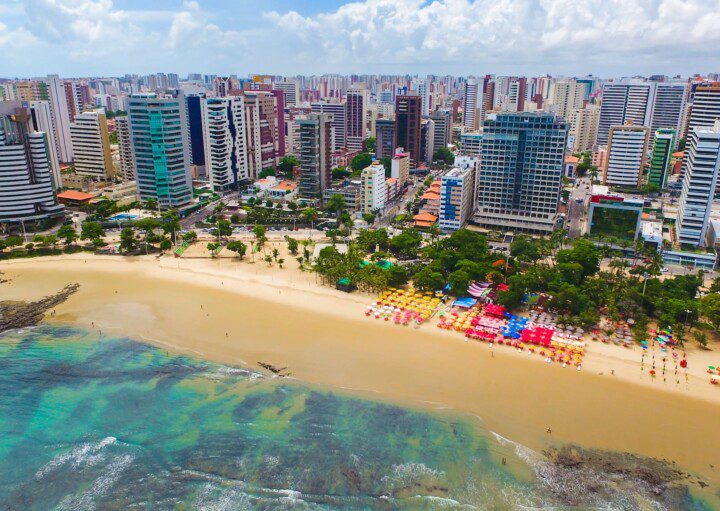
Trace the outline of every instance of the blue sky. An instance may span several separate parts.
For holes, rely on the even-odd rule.
[[[37,76],[55,72],[67,77],[159,72],[236,74],[261,73],[283,74],[356,73],[549,74],[616,76],[659,73],[672,74],[706,73],[720,71],[720,0],[360,0],[353,2],[321,0],[0,0],[0,77]]]

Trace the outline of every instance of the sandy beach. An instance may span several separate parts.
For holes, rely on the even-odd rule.
[[[258,368],[258,361],[287,368],[293,378],[328,389],[430,409],[447,409],[476,416],[495,432],[537,450],[556,442],[573,442],[586,446],[632,452],[673,461],[716,484],[720,482],[720,444],[716,440],[720,425],[720,389],[708,384],[706,365],[720,363],[720,352],[690,349],[687,383],[683,374],[679,385],[671,371],[666,382],[640,371],[640,350],[591,343],[582,371],[544,364],[540,356],[521,354],[511,349],[464,341],[462,335],[426,325],[419,329],[397,326],[364,317],[363,312],[371,297],[356,293],[350,295],[316,284],[314,274],[299,272],[297,262],[287,255],[284,269],[262,262],[222,257],[218,259],[192,258],[192,253],[183,258],[68,256],[2,262],[0,269],[10,281],[0,287],[0,299],[34,300],[57,291],[69,282],[79,282],[81,289],[48,318],[133,338],[216,361]]]

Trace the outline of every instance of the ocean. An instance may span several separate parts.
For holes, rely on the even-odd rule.
[[[171,353],[133,340],[62,325],[46,324],[0,335],[0,510],[251,510],[477,509],[481,510],[668,509],[707,510],[712,506],[692,492],[680,492],[670,504],[655,498],[651,489],[598,474],[578,474],[551,465],[539,454],[487,430],[477,418],[440,411],[416,410],[318,389],[286,378],[270,377],[243,368],[231,367]]]

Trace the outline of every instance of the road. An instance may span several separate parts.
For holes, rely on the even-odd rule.
[[[585,217],[588,205],[588,198],[592,191],[592,180],[588,176],[577,179],[569,197],[566,215],[566,224],[569,238],[579,238],[585,231],[586,218]]]

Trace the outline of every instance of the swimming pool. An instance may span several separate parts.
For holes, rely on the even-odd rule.
[[[120,213],[108,218],[108,220],[113,221],[134,220],[138,218],[138,215],[131,214],[127,213]]]

